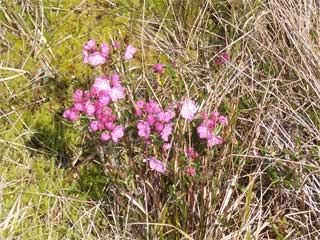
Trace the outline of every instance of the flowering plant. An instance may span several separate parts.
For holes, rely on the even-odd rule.
[[[174,144],[174,135],[180,132],[183,136],[185,130],[181,128],[182,122],[188,125],[191,129],[195,128],[198,135],[199,141],[206,140],[206,144],[208,148],[224,143],[221,134],[221,130],[228,122],[226,117],[217,112],[207,113],[203,114],[201,118],[197,118],[197,114],[200,110],[199,106],[194,99],[188,98],[172,102],[165,108],[162,103],[151,98],[147,100],[128,101],[128,86],[121,84],[121,74],[113,69],[110,74],[103,74],[95,78],[91,87],[87,90],[76,89],[73,95],[73,99],[74,103],[72,107],[64,111],[63,117],[75,124],[79,124],[95,137],[101,144],[111,141],[115,143],[119,143],[126,134],[126,128],[129,126],[134,126],[136,136],[142,140],[144,151],[144,158],[148,164],[151,170],[165,174],[167,173],[168,155]],[[99,49],[95,40],[89,40],[83,47],[83,63],[94,67],[105,66],[112,58],[112,48],[106,43],[102,43]],[[196,174],[196,169],[192,163],[201,157],[201,153],[197,152],[193,147],[187,146],[183,154],[189,159],[189,163],[185,169],[185,175],[192,177]],[[127,45],[123,54],[120,53],[120,64],[130,61],[135,56],[137,49],[131,45]],[[164,74],[164,64],[157,63],[152,66],[152,71],[156,74]],[[161,146],[162,153],[157,154],[159,159],[150,154],[153,150],[155,146]],[[122,106],[127,105],[125,113],[132,118],[126,120],[121,118],[124,110],[119,108],[120,104]],[[119,55],[120,43],[113,44],[114,53]],[[115,70],[120,69],[119,65]],[[195,124],[201,120],[200,124]],[[131,142],[135,144],[136,140]]]

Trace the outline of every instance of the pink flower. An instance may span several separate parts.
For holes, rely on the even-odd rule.
[[[65,110],[63,114],[63,117],[68,119],[69,121],[74,122],[79,119],[80,116],[79,115],[78,111],[77,111],[74,109],[67,109],[69,110]]]
[[[79,89],[78,89],[74,92],[73,97],[74,101],[77,102],[81,102],[82,100],[83,95],[83,91]]]
[[[208,120],[209,117],[207,113],[203,113],[202,116],[203,121],[204,120]]]
[[[108,95],[103,95],[99,96],[99,97],[97,101],[96,100],[96,105],[98,108],[102,108],[108,105],[109,104],[111,99],[110,98]]]
[[[117,126],[112,130],[111,135],[112,139],[114,142],[118,142],[120,138],[122,138],[124,135],[124,127],[120,125]]]
[[[86,58],[86,62],[90,64],[90,65],[96,67],[94,66],[98,66],[104,64],[106,62],[106,58],[102,55],[103,54],[99,52],[95,52],[93,53]]]
[[[177,62],[174,60],[172,63],[173,68],[176,68],[177,66]]]
[[[139,110],[140,109],[144,108],[145,104],[145,102],[140,100],[136,102],[136,106]]]
[[[165,125],[163,130],[162,130],[161,134],[160,134],[163,141],[167,142],[169,137],[172,133],[173,127],[173,123],[169,123]]]
[[[154,72],[162,74],[160,73],[162,73],[164,68],[162,64],[158,63],[155,63],[157,64],[154,64],[152,68],[153,68]]]
[[[141,117],[143,115],[143,111],[142,109],[144,108],[145,104],[145,102],[140,100],[141,101],[137,101],[135,105],[136,105],[136,111],[135,115],[139,117]]]
[[[229,61],[230,59],[230,55],[226,52],[224,52],[221,57],[217,58],[219,59],[216,59],[215,63],[216,65],[220,65],[224,63]]]
[[[93,121],[90,123],[89,130],[89,131],[93,132],[98,130],[99,128],[99,122],[97,121]]]
[[[212,146],[221,144],[223,141],[222,137],[220,136],[213,135],[209,137],[208,140],[207,145],[208,147],[212,147]]]
[[[73,108],[78,111],[81,112],[79,111],[84,111],[85,107],[84,107],[83,103],[75,103]]]
[[[189,147],[185,149],[185,154],[189,157],[193,159],[197,158],[199,157],[199,153],[196,151],[195,151],[193,147]]]
[[[96,93],[100,93],[99,92],[104,90],[105,91],[109,91],[111,88],[110,83],[107,77],[105,76],[101,76],[96,78],[92,87],[94,92]]]
[[[124,99],[126,95],[126,89],[120,85],[118,85],[114,87],[110,90],[110,96],[112,101],[115,102],[120,99]]]
[[[220,117],[219,115],[218,121],[220,124],[227,125],[228,123],[227,117],[226,117],[222,115]]]
[[[191,120],[192,120],[198,109],[198,108],[193,100],[187,99],[183,101],[181,111],[181,115],[184,119]]]
[[[211,131],[206,124],[202,123],[201,125],[197,127],[197,132],[199,136],[199,138],[203,139],[208,138],[208,137],[211,132]]]
[[[188,176],[192,176],[191,177],[195,175],[196,171],[194,167],[189,167],[186,169],[186,173]]]
[[[116,49],[116,50],[120,48],[120,46],[121,46],[119,42],[115,42],[113,45],[114,49]]]
[[[115,126],[113,122],[108,122],[110,121],[106,122],[105,121],[104,125],[107,129],[111,131],[115,129]]]
[[[215,111],[213,113],[212,111],[211,118],[212,120],[216,122],[217,121],[219,116],[220,116],[219,112]]]
[[[138,131],[138,136],[139,136],[145,139],[148,139],[149,135],[150,135],[151,131],[150,127],[147,122],[141,121],[140,122],[139,121],[137,125]]]
[[[108,58],[109,51],[110,49],[107,43],[103,42],[101,45],[101,55],[106,58],[107,56]]]
[[[171,121],[175,116],[175,112],[170,110],[165,112],[164,111],[160,111],[158,114],[159,121],[165,123],[167,123]]]
[[[119,86],[120,84],[119,79],[120,81],[120,77],[119,74],[115,73],[112,73],[110,77],[111,83],[111,84],[114,88],[114,86]]]
[[[108,55],[109,51],[109,47],[106,43],[102,43],[101,46],[101,51],[100,53],[97,49],[96,42],[95,40],[89,40],[83,47],[82,51],[83,53],[83,62],[86,64],[90,64],[90,65],[95,67],[96,66],[104,64],[106,62],[106,58]]]
[[[111,137],[109,132],[104,132],[100,135],[100,139],[103,141],[107,141],[110,140]]]
[[[171,143],[165,143],[163,146],[163,150],[167,151],[171,149],[172,145]]]
[[[137,117],[141,117],[143,115],[143,111],[141,109],[137,109],[135,114]]]
[[[64,111],[63,116],[64,118],[68,118],[71,112],[71,111],[72,110],[68,109]]]
[[[95,106],[90,102],[86,102],[84,106],[85,110],[84,108],[85,113],[89,116],[93,116],[95,112]]]
[[[149,161],[149,166],[151,169],[156,171],[160,173],[165,173],[166,169],[165,165],[160,161],[157,159],[153,157],[151,157],[146,160]]]
[[[159,106],[155,101],[152,100],[150,101],[144,105],[144,106],[146,113],[151,114],[160,112],[161,110]]]
[[[129,60],[133,58],[135,53],[136,53],[136,48],[131,45],[128,45],[125,51],[124,55],[123,59],[124,57],[124,60]]]
[[[152,126],[156,124],[157,120],[155,116],[151,114],[150,113],[147,117],[146,122],[147,120],[148,125]]]
[[[96,51],[96,41],[94,40],[90,40],[83,46],[83,50],[88,51]]]
[[[161,132],[163,131],[164,127],[163,123],[158,123],[160,122],[156,123],[155,128],[156,131],[160,133]]]

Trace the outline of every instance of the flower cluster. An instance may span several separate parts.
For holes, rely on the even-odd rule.
[[[104,42],[100,44],[100,52],[98,49],[97,44],[95,40],[90,40],[83,46],[82,50],[83,56],[83,62],[84,64],[88,64],[94,67],[105,64],[107,59],[109,55],[110,48],[108,44]],[[134,56],[136,52],[136,48],[131,45],[128,45],[124,53],[123,58],[125,60],[131,60]],[[120,47],[120,43],[116,42],[113,46],[115,50],[119,49]]]
[[[210,147],[221,144],[223,140],[222,136],[217,135],[218,133],[219,128],[219,124],[226,125],[227,123],[227,119],[225,116],[221,115],[217,112],[213,112],[210,116],[207,114],[203,114],[202,118],[203,120],[201,124],[197,127],[197,132],[199,136],[200,139],[207,139],[207,146]]]
[[[160,135],[161,139],[166,142],[168,142],[173,129],[173,123],[172,121],[175,116],[175,111],[174,107],[170,107],[165,111],[160,107],[156,101],[150,100],[149,102],[139,101],[136,104],[136,116],[142,118],[137,124],[138,131],[138,135],[144,139],[146,143],[150,143],[149,135],[153,134],[157,135],[156,134]]]
[[[126,98],[126,88],[121,85],[119,73],[113,73],[107,76],[103,75],[95,78],[94,82],[90,89],[85,91],[79,89],[75,90],[73,97],[74,103],[72,107],[64,111],[63,117],[74,123],[79,119],[83,119],[86,123],[88,127],[88,131],[97,135],[101,141],[105,142],[110,141],[117,142],[125,135],[125,126],[128,123],[121,124],[116,114],[117,102]],[[135,106],[136,112],[135,112],[137,132],[138,136],[141,137],[146,144],[151,144],[154,139],[161,140],[163,144],[162,148],[165,152],[171,149],[173,142],[170,138],[172,136],[174,123],[178,121],[180,117],[186,120],[188,124],[194,119],[199,109],[199,107],[194,100],[187,98],[182,101],[174,102],[165,109],[160,106],[159,103],[153,100],[145,101],[136,101]],[[222,126],[227,124],[227,118],[217,112],[214,112],[209,115],[205,113],[202,117],[202,121],[197,128],[197,132],[200,139],[206,139],[208,148],[222,143],[223,139],[219,134]],[[110,46],[106,43],[102,43],[98,49],[96,40],[89,40],[83,47],[83,63],[96,67],[105,64],[114,52],[120,53],[121,44],[117,42],[112,45],[114,51],[110,53]],[[149,157],[147,160],[150,168],[155,171],[162,173],[166,173],[166,167],[164,163],[154,157]],[[123,61],[128,61],[133,58],[137,50],[132,45],[128,45],[121,56]],[[201,155],[191,147],[185,148],[185,154],[191,163]],[[153,72],[161,75],[164,71],[164,64],[157,63],[152,66]],[[194,176],[197,170],[190,164],[186,169],[187,176]],[[229,55],[222,55],[223,61],[228,61]]]
[[[124,126],[116,124],[117,116],[112,112],[114,112],[112,104],[121,99],[124,99],[126,95],[126,90],[120,83],[120,78],[118,74],[114,73],[109,78],[106,76],[101,76],[96,78],[90,91],[85,91],[77,89],[73,95],[74,105],[72,108],[65,111],[63,116],[72,122],[75,122],[80,116],[82,114],[88,119],[90,119],[89,128],[89,132],[101,132],[100,139],[103,141],[107,141],[111,139],[115,142],[118,142],[120,138],[124,136]]]
[[[98,51],[97,44],[95,40],[89,40],[83,47],[82,51],[83,55],[83,61],[85,64],[89,64],[92,66],[98,66],[104,64],[106,61],[107,56],[108,58],[109,51],[110,49],[107,43],[102,43],[100,47],[101,49],[102,50]]]

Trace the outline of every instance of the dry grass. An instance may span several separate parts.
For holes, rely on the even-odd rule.
[[[319,7],[315,1],[298,2],[294,1],[270,1],[266,3],[247,2],[226,4],[222,9],[218,2],[202,1],[202,6],[196,14],[189,14],[193,18],[187,26],[182,27],[185,16],[177,10],[173,11],[171,23],[163,24],[162,16],[154,16],[149,20],[152,24],[141,29],[140,34],[156,45],[158,50],[174,59],[180,59],[182,55],[189,60],[187,64],[181,64],[180,73],[193,85],[197,86],[191,96],[197,96],[201,90],[208,93],[204,99],[207,103],[208,108],[215,108],[227,101],[230,105],[230,114],[236,121],[234,129],[230,130],[229,142],[222,153],[218,164],[213,167],[218,173],[217,193],[212,192],[212,186],[208,184],[203,190],[209,199],[213,193],[219,200],[217,206],[207,206],[206,222],[209,227],[205,238],[212,239],[264,239],[274,238],[285,239],[315,239],[319,237],[319,142],[320,136],[319,99],[320,89],[319,72],[320,66]],[[214,58],[223,51],[231,52],[232,60],[221,68],[213,67]],[[211,38],[219,39],[216,44],[209,44]],[[226,226],[217,220],[223,215]],[[168,12],[176,8],[169,3]],[[215,28],[219,25],[220,32],[216,33]],[[193,10],[184,7],[186,12]],[[173,28],[166,28],[169,24]],[[243,186],[243,190],[236,187]]]
[[[46,167],[33,173],[28,172],[49,157],[55,163],[67,146],[56,147],[40,140],[46,147],[25,146],[26,140],[32,137],[38,130],[24,111],[30,107],[30,102],[23,101],[24,97],[48,110],[45,100],[51,83],[43,84],[42,80],[47,77],[63,75],[68,72],[59,73],[58,63],[54,60],[59,49],[55,47],[68,40],[69,34],[63,28],[53,34],[45,15],[48,4],[41,2],[21,1],[22,8],[18,11],[8,3],[1,6],[3,17],[1,21],[1,55],[1,98],[0,109],[7,109],[0,119],[3,134],[0,138],[1,174],[0,194],[6,204],[0,205],[1,215],[0,228],[6,239],[29,239],[35,231],[38,239],[60,239],[59,231],[68,233],[64,239],[135,239],[139,238],[160,239],[238,239],[318,239],[320,235],[320,163],[320,9],[318,1],[249,1],[235,2],[202,0],[195,3],[191,1],[143,1],[132,4],[127,1],[109,1],[107,7],[101,0],[90,4],[85,1],[76,1],[66,8],[50,5],[50,13],[66,12],[56,25],[61,27],[76,10],[87,15],[86,8],[98,13],[107,8],[116,16],[129,20],[128,32],[141,47],[141,58],[143,69],[132,94],[139,95],[148,85],[159,100],[180,98],[185,95],[202,100],[201,112],[217,109],[227,112],[231,119],[224,147],[214,154],[209,153],[201,162],[206,168],[200,183],[191,185],[187,196],[180,192],[171,192],[162,198],[158,196],[155,181],[139,176],[132,182],[118,184],[107,179],[102,196],[95,199],[74,182],[81,181],[64,178],[75,173],[72,169],[49,170],[54,174],[48,177]],[[147,76],[148,64],[162,59],[178,60],[179,79],[182,83],[177,96],[175,87],[168,80],[160,90]],[[24,50],[20,61],[14,62],[12,52],[17,52],[12,35],[22,39]],[[45,190],[35,184],[32,192],[37,198],[30,197],[23,201],[25,188],[36,180],[48,183]],[[231,60],[224,65],[216,66],[213,61],[225,51],[230,52]],[[73,62],[81,62],[78,53],[68,57],[69,66],[74,67]],[[64,106],[58,95],[58,107],[48,111],[53,114]],[[60,174],[64,176],[56,186],[53,178]],[[46,32],[56,36],[54,41],[46,38]],[[75,156],[79,148],[66,149]],[[27,65],[30,60],[35,61],[37,68]],[[125,149],[116,149],[120,155],[125,155]],[[56,137],[62,132],[56,131],[51,135]],[[183,212],[185,206],[188,215],[180,216]],[[19,173],[12,177],[11,169]],[[162,57],[154,57],[158,51]],[[170,215],[171,209],[179,209]],[[86,178],[85,174],[80,173],[80,177]],[[69,185],[76,185],[71,191]]]

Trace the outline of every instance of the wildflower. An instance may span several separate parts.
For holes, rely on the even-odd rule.
[[[189,147],[185,149],[185,154],[189,157],[193,159],[197,158],[199,157],[199,153],[196,151],[195,151],[193,147]]]
[[[110,95],[104,94],[99,94],[99,96],[96,102],[96,105],[94,105],[98,108],[102,108],[106,106],[110,103],[111,99],[109,96]],[[103,91],[99,93],[105,92]]]
[[[223,140],[224,139],[220,136],[212,135],[209,137],[208,138],[207,146],[209,147],[213,147],[211,146],[222,144]]]
[[[80,112],[80,111],[84,111],[85,108],[84,107],[83,103],[75,103],[73,107],[74,109]]]
[[[135,104],[136,108],[136,112],[135,114],[137,117],[141,117],[143,115],[143,111],[142,109],[144,108],[145,102],[140,100],[141,101],[137,101]]]
[[[200,138],[202,139],[206,139],[208,137],[210,129],[209,129],[205,123],[202,123],[201,125],[197,127],[197,132]]]
[[[88,101],[88,102],[85,103],[84,108],[85,108],[84,111],[88,116],[93,116],[95,112],[95,107],[92,103]]]
[[[151,158],[147,159],[149,162],[149,166],[151,169],[156,171],[160,173],[165,173],[166,169],[165,165],[160,161],[157,159],[153,157],[149,157]]]
[[[112,139],[114,142],[118,142],[120,138],[122,138],[124,135],[124,127],[120,125],[117,126],[112,130],[111,135]]]
[[[163,141],[167,142],[169,137],[172,133],[173,127],[173,123],[167,123],[169,124],[165,124],[164,127],[164,128],[160,134]]]
[[[149,135],[150,135],[151,131],[150,127],[148,123],[144,121],[140,121],[137,125],[138,131],[138,136],[139,136],[145,139],[145,140],[148,139]]]
[[[228,123],[227,117],[226,117],[222,115],[220,117],[219,115],[218,122],[221,124],[227,125]]]
[[[90,40],[83,46],[83,50],[90,51],[96,51],[96,41],[94,40]]]
[[[113,47],[115,50],[119,49],[121,45],[120,44],[119,42],[115,42],[113,45]]]
[[[93,132],[98,130],[99,128],[99,122],[97,121],[93,121],[90,123],[89,130],[89,131]]]
[[[142,109],[145,105],[145,102],[140,100],[136,102],[136,106],[138,109]]]
[[[155,126],[155,130],[160,133],[162,132],[164,128],[164,124],[159,122],[157,122]]]
[[[170,110],[168,111],[161,111],[158,113],[158,117],[160,122],[167,123],[171,121],[175,116],[175,112]]]
[[[82,100],[83,95],[83,91],[79,89],[78,89],[74,92],[73,97],[74,101],[77,102],[81,102]]]
[[[137,117],[141,117],[143,115],[143,111],[141,109],[137,109],[135,113],[135,114]]]
[[[151,114],[160,112],[161,110],[159,106],[156,101],[151,100],[151,101],[145,104],[144,106],[146,113]]]
[[[92,87],[94,93],[99,93],[101,91],[106,90],[104,91],[109,91],[111,88],[110,83],[107,77],[105,76],[101,76],[96,78],[95,79],[94,83]]]
[[[101,45],[101,56],[106,57],[104,58],[108,57],[109,51],[110,49],[107,43],[103,42]]]
[[[149,114],[146,119],[146,121],[148,124],[148,125],[152,126],[156,124],[157,120],[157,119],[153,114]]]
[[[196,171],[194,167],[189,167],[186,169],[186,173],[188,176],[192,176],[191,177],[195,175]]]
[[[181,115],[184,119],[191,120],[192,120],[198,109],[198,108],[193,100],[187,99],[182,102]]]
[[[172,63],[173,68],[176,68],[177,66],[177,62],[174,60]]]
[[[163,150],[167,151],[171,149],[172,145],[171,143],[165,143],[163,146]]]
[[[109,132],[104,132],[100,135],[100,139],[103,141],[107,141],[110,140],[111,137]]]
[[[120,85],[118,85],[114,87],[110,90],[110,96],[112,101],[115,102],[120,99],[124,99],[126,95],[126,89]]]
[[[230,59],[230,55],[226,52],[224,52],[221,57],[217,58],[219,59],[216,59],[215,63],[216,65],[220,65],[224,63],[229,61]]]
[[[203,121],[204,120],[208,120],[209,117],[207,113],[203,113],[202,116]]]
[[[120,78],[119,74],[116,73],[112,73],[110,77],[111,83],[111,84],[113,87],[116,86],[120,85]]]
[[[91,54],[86,58],[87,63],[90,64],[90,65],[95,67],[103,64],[106,62],[106,58],[102,55],[103,54],[99,52],[95,52]]]
[[[104,125],[107,129],[111,131],[115,129],[115,124],[113,122],[109,121],[108,121],[104,123]]]
[[[78,110],[77,112],[75,109],[67,109],[69,110],[65,110],[63,114],[63,117],[68,119],[69,121],[74,122],[77,120],[78,120],[79,116]]]
[[[102,43],[101,46],[101,51],[99,51],[97,50],[96,41],[94,40],[89,40],[83,47],[82,51],[83,53],[83,62],[86,64],[90,64],[90,65],[95,67],[103,64],[106,62],[106,58],[108,55],[109,51],[109,47],[106,43]]]
[[[124,56],[123,55],[124,60],[129,60],[133,58],[135,53],[136,53],[136,48],[131,45],[128,45],[125,51]]]
[[[164,64],[157,63],[155,64],[154,64],[152,68],[153,68],[154,72],[162,74],[160,73],[162,73],[164,68],[163,65]]]

